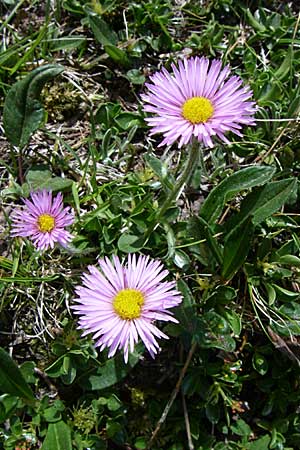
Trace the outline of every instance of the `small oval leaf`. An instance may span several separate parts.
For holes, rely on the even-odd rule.
[[[253,355],[252,362],[253,368],[262,376],[266,374],[268,370],[268,364],[266,359],[263,355],[256,353]]]

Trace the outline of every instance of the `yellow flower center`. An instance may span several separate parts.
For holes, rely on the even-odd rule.
[[[185,101],[182,108],[182,114],[184,118],[193,124],[196,124],[206,122],[213,115],[214,109],[212,104],[210,100],[204,97],[194,97]]]
[[[134,289],[123,289],[115,296],[113,302],[113,306],[115,311],[122,319],[127,320],[131,320],[137,318],[141,316],[141,308],[144,303],[144,298],[143,294],[139,291]]]
[[[39,230],[44,233],[49,232],[55,227],[55,220],[51,215],[47,214],[41,214],[38,218],[37,222]]]

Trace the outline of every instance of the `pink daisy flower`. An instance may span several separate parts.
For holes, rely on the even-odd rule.
[[[70,225],[74,222],[74,217],[69,207],[63,207],[63,197],[61,193],[52,198],[52,193],[46,190],[30,193],[31,199],[23,199],[25,206],[16,210],[11,214],[12,226],[11,235],[14,236],[28,237],[33,243],[36,248],[40,250],[45,250],[50,247],[53,248],[56,242],[65,247],[73,237],[69,232],[63,228]]]
[[[237,135],[242,136],[240,131],[243,125],[255,125],[253,116],[256,111],[255,102],[249,100],[253,94],[248,86],[243,87],[241,79],[237,76],[229,76],[230,70],[228,66],[222,68],[221,60],[213,60],[210,65],[208,58],[193,57],[179,62],[177,66],[172,64],[173,73],[169,73],[165,68],[150,77],[152,83],[146,83],[149,92],[141,96],[145,103],[144,110],[155,114],[155,117],[145,118],[152,129],[151,134],[162,133],[164,138],[160,145],[170,145],[179,140],[179,148],[191,141],[193,136],[200,142],[209,147],[213,147],[212,136],[216,136],[226,143],[231,143],[225,136],[226,132],[231,131]]]
[[[135,253],[128,256],[127,263],[121,263],[117,256],[113,256],[113,263],[107,257],[99,260],[100,271],[96,266],[88,266],[89,273],[82,276],[83,286],[76,287],[76,293],[78,297],[74,300],[80,304],[72,307],[80,317],[78,327],[84,330],[83,336],[93,332],[93,338],[96,342],[95,347],[99,346],[101,351],[107,347],[109,351],[108,357],[113,357],[118,349],[123,349],[125,362],[127,363],[129,348],[132,353],[135,345],[140,337],[153,358],[159,348],[156,338],[169,338],[152,323],[156,320],[178,322],[167,309],[177,306],[182,300],[182,295],[175,289],[175,282],[162,281],[168,274],[159,261],[152,260],[147,256],[136,257]]]

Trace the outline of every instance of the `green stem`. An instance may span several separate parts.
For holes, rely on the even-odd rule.
[[[24,182],[23,167],[23,154],[22,149],[19,150],[18,159],[18,173],[19,179],[21,186]]]
[[[199,157],[199,143],[195,139],[189,147],[188,155],[186,163],[184,168],[181,174],[178,178],[172,190],[167,197],[161,206],[159,210],[153,223],[149,227],[144,236],[145,240],[144,243],[146,243],[149,238],[151,234],[160,222],[163,217],[165,213],[171,206],[174,200],[178,198],[183,187],[189,180],[193,172],[195,166],[198,161]]]

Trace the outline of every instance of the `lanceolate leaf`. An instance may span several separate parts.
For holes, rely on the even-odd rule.
[[[247,189],[263,184],[270,180],[275,171],[275,168],[264,166],[256,166],[254,167],[249,167],[240,170],[234,173],[225,179],[216,187],[212,190],[202,205],[200,212],[200,216],[210,224],[212,224],[217,220],[221,213],[226,202],[233,198],[235,194]]]
[[[297,188],[297,182],[296,178],[291,178],[287,179],[270,183],[264,187],[261,191],[259,196],[256,201],[253,210],[253,223],[256,224],[260,223],[268,217],[280,209]]]
[[[210,225],[201,217],[192,216],[189,221],[188,228],[189,234],[193,236],[197,240],[206,239],[206,242],[214,257],[219,264],[222,264],[222,260],[223,258],[222,253],[222,249],[215,238],[214,238],[212,230]]]
[[[34,395],[30,387],[25,380],[19,368],[12,359],[3,348],[0,347],[0,392],[7,393],[33,401],[35,400]]]
[[[125,67],[129,65],[129,60],[126,53],[122,50],[114,45],[107,44],[104,47],[105,52],[112,58],[115,63],[120,64],[120,65]]]
[[[240,212],[227,223],[227,227],[234,228],[243,222],[249,217],[252,216],[252,221],[255,226],[260,223],[280,209],[288,199],[295,191],[297,186],[297,182],[296,178],[290,178],[288,179],[282,180],[269,183],[265,186],[254,190],[242,201]]]
[[[87,40],[85,36],[81,35],[70,35],[64,37],[52,39],[47,40],[48,43],[50,48],[50,51],[55,52],[61,50],[77,48],[84,44]]]
[[[88,16],[89,24],[92,30],[97,41],[103,45],[113,45],[117,44],[118,38],[116,33],[112,30],[111,30],[109,26],[103,19],[87,10],[86,11],[88,12]]]
[[[192,294],[187,284],[181,279],[178,282],[178,287],[180,291],[183,295],[183,301],[175,311],[175,315],[179,322],[180,326],[182,326],[185,331],[187,331],[193,335],[195,330],[196,322],[195,313],[194,315],[195,309],[195,302]]]
[[[238,226],[229,234],[227,236],[225,241],[223,259],[222,276],[226,279],[230,279],[234,275],[244,262],[248,254],[250,248],[254,227],[250,217],[245,221]]]
[[[41,91],[45,84],[47,82],[64,70],[63,66],[52,64],[48,64],[34,70],[23,79],[14,84],[8,93],[5,101],[3,113],[3,122],[6,135],[12,145],[22,148],[27,144],[32,134],[39,128],[44,116],[44,108],[39,99]]]
[[[71,433],[69,426],[62,420],[55,423],[50,423],[48,429],[44,442],[42,446],[42,450],[72,450]]]

